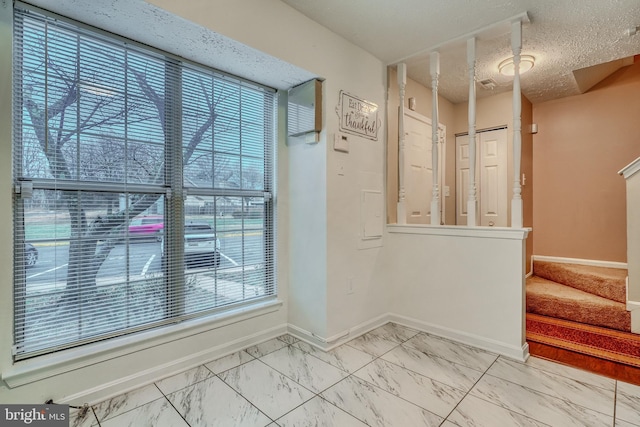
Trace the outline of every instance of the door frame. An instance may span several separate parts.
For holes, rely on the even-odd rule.
[[[509,192],[508,173],[510,161],[508,155],[510,147],[508,130],[509,128],[507,124],[503,125],[480,129],[476,131],[476,138],[479,134],[493,131],[504,130],[507,132],[506,137],[506,146],[507,154],[505,167],[507,172],[507,225],[510,221],[509,212]],[[458,195],[458,182],[459,178],[458,173],[458,148],[457,137],[468,137],[468,132],[455,133],[454,146],[454,151],[455,155],[454,160],[455,180],[454,178],[455,198],[455,221],[456,225],[462,225],[458,223],[459,214]],[[479,168],[480,164],[480,157],[476,146],[476,182],[478,209],[480,208],[481,187],[479,183],[480,177],[480,172]]]

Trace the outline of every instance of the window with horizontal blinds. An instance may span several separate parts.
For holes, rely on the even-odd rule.
[[[18,3],[14,9],[13,105],[14,249],[14,360],[18,360],[214,313],[275,295],[274,147],[276,115],[274,90],[184,60]]]

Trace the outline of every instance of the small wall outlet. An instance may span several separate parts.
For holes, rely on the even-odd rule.
[[[345,166],[343,160],[339,158],[336,162],[336,166],[337,174],[340,176],[344,176],[345,174]]]

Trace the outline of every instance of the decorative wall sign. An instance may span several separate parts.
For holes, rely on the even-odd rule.
[[[340,130],[344,132],[364,137],[376,141],[378,140],[378,130],[380,123],[378,116],[378,106],[372,102],[366,101],[341,90],[340,92],[339,104],[336,110],[340,119]]]

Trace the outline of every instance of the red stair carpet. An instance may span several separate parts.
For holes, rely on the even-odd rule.
[[[640,335],[622,332],[610,329],[532,314],[527,314],[526,320],[527,334],[527,339],[533,341],[552,345],[569,350],[582,352],[594,356],[635,366],[640,368]]]
[[[526,336],[532,355],[543,357],[636,384],[640,384],[640,335],[630,332],[630,314],[626,311],[625,300],[626,293],[625,284],[626,270],[547,262],[534,261],[534,275],[527,279],[527,297]]]

